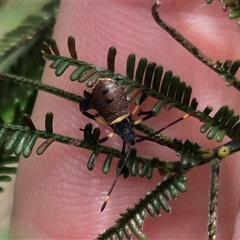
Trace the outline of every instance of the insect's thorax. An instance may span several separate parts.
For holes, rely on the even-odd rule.
[[[129,120],[129,118],[126,118],[119,122],[112,125],[111,126],[116,132],[123,140],[125,142],[128,144],[133,145],[135,144],[135,133],[133,131],[132,126]]]
[[[126,96],[121,86],[115,81],[111,79],[107,78],[98,81],[94,87],[92,93],[92,102],[95,107],[96,111],[101,115],[106,122],[110,125],[120,121],[125,118],[128,117],[130,112]]]
[[[132,129],[131,124],[129,120],[129,116],[130,112],[128,102],[125,94],[121,86],[114,80],[108,78],[104,78],[99,80],[94,87],[92,93],[92,102],[96,110],[107,123],[107,124],[111,126],[120,137],[127,143],[133,145],[135,144],[135,135]]]

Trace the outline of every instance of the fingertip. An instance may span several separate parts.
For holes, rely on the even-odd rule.
[[[232,240],[239,240],[240,238],[240,212],[239,209],[236,215],[234,228]]]

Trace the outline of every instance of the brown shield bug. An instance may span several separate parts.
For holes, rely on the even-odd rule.
[[[129,105],[127,100],[126,95],[122,87],[115,80],[108,78],[98,78],[91,82],[91,85],[93,88],[91,93],[84,91],[84,93],[86,100],[80,103],[80,112],[87,117],[108,125],[114,130],[105,137],[95,141],[98,143],[103,143],[116,134],[117,134],[122,138],[123,142],[121,157],[119,161],[119,167],[117,175],[109,191],[101,208],[101,211],[103,211],[110,197],[110,195],[120,175],[125,172],[126,174],[126,169],[124,170],[125,165],[129,155],[131,146],[133,146],[136,142],[140,142],[148,139],[148,136],[140,136],[135,134],[133,130],[133,126],[138,124],[156,115],[153,111],[141,112],[137,115],[146,115],[141,119],[140,119],[135,122],[131,122],[131,115]],[[186,118],[194,114],[195,112],[187,114],[152,134],[155,135],[159,133],[165,129]],[[144,98],[144,93],[135,108],[133,112],[136,112]],[[89,111],[91,103],[97,112],[94,116]],[[126,144],[128,148],[125,153]],[[92,136],[92,137],[94,141],[94,136]]]

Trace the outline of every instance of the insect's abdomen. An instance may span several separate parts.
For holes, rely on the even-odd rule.
[[[96,110],[103,118],[109,125],[116,123],[129,116],[129,108],[128,103],[126,99],[126,96],[121,86],[114,80],[107,78],[103,78],[98,80],[98,81],[94,87],[92,93],[92,102],[95,107]]]

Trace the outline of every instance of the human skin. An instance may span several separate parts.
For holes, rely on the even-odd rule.
[[[11,239],[92,239],[109,227],[113,225],[119,214],[153,188],[162,178],[156,173],[152,180],[136,178],[119,179],[105,211],[100,212],[100,208],[107,192],[115,176],[114,166],[106,177],[101,171],[104,156],[99,156],[96,161],[94,170],[90,173],[86,167],[90,151],[55,143],[41,156],[33,155],[28,159],[21,159],[16,180],[10,235]],[[96,3],[89,1],[62,1],[54,33],[61,55],[68,55],[66,44],[68,36],[73,35],[76,39],[78,58],[106,68],[106,56],[108,48],[113,45],[118,49],[115,72],[124,74],[127,54],[134,52],[138,58],[143,56],[162,65],[166,71],[170,69],[193,87],[193,96],[199,100],[198,110],[203,110],[208,104],[216,110],[226,104],[238,111],[238,94],[235,89],[226,87],[220,77],[194,58],[153,21],[150,11],[153,1],[140,2],[136,1],[104,1]],[[228,19],[219,2],[208,5],[203,1],[163,1],[159,11],[166,22],[173,26],[213,59],[239,59],[240,50],[236,47],[239,41],[239,27],[236,22]],[[173,211],[169,214],[164,213],[154,220],[147,217],[143,230],[149,239],[206,239],[209,170],[209,166],[203,166],[188,173],[187,194],[181,194],[177,200],[169,203]],[[238,153],[223,161],[220,182],[218,239],[240,239],[239,226],[239,187],[240,183]],[[40,92],[37,99],[32,118],[37,128],[44,129],[44,114],[49,111],[54,112],[54,132],[78,138],[83,137],[78,128],[83,128],[89,120],[80,113],[77,104]],[[213,141],[207,141],[205,136],[199,133],[200,124],[195,118],[190,118],[167,130],[170,137],[189,138],[199,142],[205,148],[219,145]],[[69,71],[57,79],[53,70],[46,67],[43,77],[43,82],[80,95],[87,85],[68,81]],[[135,146],[141,146],[140,153],[148,157],[158,156],[162,160],[179,160],[169,149],[145,142]],[[183,114],[176,110],[169,111],[163,110],[163,114],[149,121],[157,130]],[[121,150],[121,139],[116,135],[107,143]],[[102,129],[102,137],[110,132],[111,128],[91,122]],[[153,104],[151,100],[144,104],[144,109],[148,110]]]

